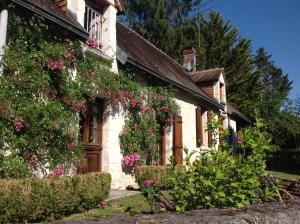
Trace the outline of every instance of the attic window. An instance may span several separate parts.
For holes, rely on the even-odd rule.
[[[220,83],[220,102],[222,102],[226,103],[226,100],[225,87],[224,83]]]

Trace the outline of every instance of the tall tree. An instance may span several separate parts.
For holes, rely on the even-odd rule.
[[[198,63],[199,62],[198,69],[207,69],[219,67],[224,67],[227,81],[227,96],[230,101],[241,110],[244,114],[248,115],[252,114],[257,106],[260,99],[260,95],[263,89],[260,81],[260,77],[255,68],[254,59],[251,52],[251,41],[245,38],[241,38],[238,29],[232,25],[229,21],[227,21],[217,12],[211,11],[207,18],[203,17],[200,18],[200,42],[196,40],[196,44],[199,49]]]
[[[286,143],[294,134],[300,130],[294,126],[296,119],[296,116],[289,111],[286,110],[282,111],[283,106],[287,101],[288,94],[291,89],[292,82],[288,80],[288,75],[283,74],[282,69],[277,67],[272,60],[272,56],[266,52],[264,48],[259,48],[255,57],[255,63],[258,71],[261,75],[260,79],[264,87],[263,91],[261,95],[260,103],[258,107],[261,117],[265,119],[266,123],[267,131],[273,136],[274,142],[278,145],[286,145]]]
[[[195,32],[196,24],[196,19],[190,19],[190,14],[200,6],[201,0],[124,0],[126,11],[126,18],[129,25],[134,30],[159,48],[178,61],[182,61],[182,53],[185,46],[191,45],[191,41],[195,40],[197,32]]]

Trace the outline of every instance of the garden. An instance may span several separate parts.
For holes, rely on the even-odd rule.
[[[81,213],[80,220],[86,215],[92,218],[98,218],[110,215],[134,215],[142,212],[149,214],[155,213],[176,212],[215,208],[241,208],[251,204],[273,201],[281,201],[290,196],[278,180],[266,174],[265,159],[266,153],[272,149],[270,136],[263,132],[264,123],[257,118],[256,126],[240,130],[237,136],[237,147],[232,148],[224,141],[217,146],[220,126],[216,118],[206,125],[213,133],[213,143],[211,148],[197,152],[185,149],[185,165],[178,165],[172,158],[170,166],[158,166],[159,156],[157,145],[161,131],[169,128],[180,109],[173,99],[174,91],[169,87],[142,87],[135,79],[134,72],[125,69],[120,76],[110,72],[110,61],[102,61],[87,52],[83,51],[85,43],[91,48],[95,47],[93,40],[83,43],[77,40],[50,35],[52,28],[44,23],[43,19],[37,16],[19,15],[11,13],[8,32],[9,40],[1,64],[3,71],[0,80],[0,223],[7,223],[53,221],[77,213]],[[85,115],[87,102],[93,102],[99,96],[116,105],[121,105],[126,114],[125,124],[119,137],[123,156],[123,163],[138,183],[142,194],[107,204],[107,199],[110,189],[111,175],[104,173],[95,173],[75,176],[76,168],[85,163],[84,152],[78,125],[81,115]],[[224,132],[220,136],[224,139],[228,133]]]

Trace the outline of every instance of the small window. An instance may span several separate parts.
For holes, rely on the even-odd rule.
[[[85,116],[81,116],[81,121],[80,123],[81,129],[80,131],[83,137],[83,143],[86,144],[101,144],[102,132],[102,101],[100,100],[96,100],[96,102],[90,103],[88,105],[87,112]]]
[[[222,83],[220,83],[220,101],[222,102],[226,102],[225,89],[225,85]]]

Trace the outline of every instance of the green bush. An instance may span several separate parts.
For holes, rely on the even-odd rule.
[[[0,223],[6,223],[10,222],[14,223],[39,221],[48,220],[52,221],[61,217],[61,216],[83,211],[86,210],[97,207],[99,204],[99,200],[107,197],[110,189],[111,177],[109,174],[103,173],[91,173],[93,174],[79,175],[72,177],[56,177],[49,179],[40,179],[0,180]]]
[[[245,129],[239,132],[237,138],[238,146],[239,150],[232,150],[232,148],[224,143],[217,149],[215,145],[205,153],[197,157],[195,161],[190,160],[194,153],[190,153],[185,149],[186,156],[185,161],[187,168],[185,171],[175,170],[174,180],[175,189],[174,200],[176,204],[176,211],[182,211],[196,209],[242,207],[255,202],[267,201],[277,199],[281,199],[277,189],[278,183],[266,176],[265,169],[265,152],[271,149],[269,137],[261,131],[259,121],[257,121],[257,126]],[[217,121],[214,121],[207,125],[214,129],[218,126]]]
[[[150,179],[154,180],[156,186],[157,186],[161,189],[171,189],[175,186],[174,185],[172,181],[173,174],[174,174],[172,166],[156,166],[152,165],[154,166],[140,166],[136,167],[135,172],[134,171],[136,181],[140,187],[141,188],[145,187],[144,186],[144,182],[146,179]]]

